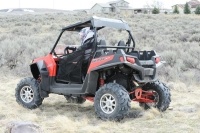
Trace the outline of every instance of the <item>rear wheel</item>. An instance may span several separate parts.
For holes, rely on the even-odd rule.
[[[120,85],[116,83],[108,83],[101,87],[96,93],[94,101],[95,113],[96,111],[97,117],[98,117],[104,120],[119,120],[123,118],[128,112],[130,108],[130,101],[131,101],[128,93],[123,86]]]
[[[39,90],[39,85],[38,87],[39,83],[33,78],[24,78],[26,79],[22,79],[17,86],[15,90],[15,94],[16,100],[18,103],[19,104],[26,108],[30,109],[34,109],[38,107],[42,104],[43,98],[40,97]]]
[[[171,95],[168,87],[164,84],[159,81],[155,81],[157,82],[149,83],[148,83],[141,88],[146,91],[153,92],[154,96],[153,94],[152,100],[156,101],[152,103],[139,103],[141,107],[143,107],[145,109],[150,109],[152,107],[157,108],[161,111],[165,111],[168,108],[171,101]]]

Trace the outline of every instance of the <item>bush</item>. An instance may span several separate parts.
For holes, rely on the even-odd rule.
[[[175,51],[164,51],[162,54],[163,59],[164,59],[169,66],[174,67],[175,63],[176,64],[178,56],[177,55]]]
[[[187,42],[190,35],[188,34],[183,34],[179,37],[180,41],[185,42]]]
[[[155,6],[153,10],[152,9],[152,14],[159,14],[160,12],[161,11],[157,8]]]
[[[189,40],[191,42],[200,42],[200,34],[195,34],[191,36]]]
[[[176,5],[173,11],[174,14],[179,14],[179,11],[177,5]]]
[[[198,6],[195,11],[195,14],[198,14],[199,16],[200,12],[200,6]]]
[[[187,14],[191,14],[191,11],[189,6],[187,2],[184,7],[184,13]]]
[[[200,50],[197,48],[193,46],[192,45],[190,49],[188,49],[187,53],[183,55],[183,61],[186,67],[192,69],[196,69],[200,70],[200,62],[199,64],[200,56]]]

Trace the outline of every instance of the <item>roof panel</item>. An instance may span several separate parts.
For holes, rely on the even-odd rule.
[[[110,4],[114,4],[122,1],[128,3],[127,1],[123,0],[117,0],[108,2]]]
[[[109,8],[112,7],[107,3],[96,3],[102,7],[106,7]]]
[[[97,27],[108,27],[115,28],[119,29],[130,30],[130,28],[127,23],[123,20],[116,19],[104,18],[94,16],[93,18],[94,20],[94,26]]]
[[[80,31],[82,28],[87,27],[97,27],[97,29],[100,29],[104,27],[116,28],[117,29],[122,29],[130,31],[130,28],[127,23],[123,20],[116,19],[104,18],[94,16],[88,20],[76,23],[72,25],[68,26],[64,28],[63,29],[63,30],[74,31]]]

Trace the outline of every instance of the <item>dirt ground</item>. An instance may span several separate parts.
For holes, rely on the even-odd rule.
[[[182,133],[194,132],[196,133],[200,131],[200,105],[199,100],[200,92],[200,88],[193,86],[188,88],[184,83],[175,82],[167,83],[171,87],[172,101],[170,107],[167,111],[161,113],[155,109],[152,109],[148,111],[145,111],[140,108],[137,103],[132,102],[132,107],[127,117],[120,122],[104,121],[97,118],[96,117],[93,106],[93,103],[88,101],[82,105],[68,104],[63,96],[56,95],[52,95],[44,100],[42,105],[38,109],[32,110],[28,110],[17,104],[15,100],[15,88],[20,79],[19,77],[13,77],[9,76],[11,77],[1,78],[0,82],[0,132],[4,132],[8,123],[15,121],[30,121],[35,123],[39,125],[45,133],[58,133],[65,132],[80,133],[84,132],[99,133],[107,133],[136,132],[141,133],[145,132],[166,133],[173,133],[171,132]]]

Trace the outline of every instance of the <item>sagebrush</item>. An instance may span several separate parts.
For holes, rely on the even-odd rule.
[[[166,65],[160,72],[162,78],[168,81],[178,81],[190,83],[190,82],[199,83],[200,76],[200,27],[199,23],[200,17],[193,15],[188,16],[184,15],[181,16],[177,15],[148,15],[138,14],[124,17],[123,15],[117,14],[107,15],[103,14],[99,14],[97,16],[114,18],[126,20],[132,29],[133,34],[136,41],[136,50],[156,50],[162,57],[162,59],[166,61]],[[29,64],[33,58],[42,56],[48,53],[53,46],[58,36],[61,29],[66,26],[75,22],[91,17],[93,14],[88,15],[86,14],[74,14],[64,12],[66,13],[52,13],[40,14],[8,15],[0,14],[0,32],[1,30],[0,39],[0,59],[1,57],[0,66],[2,73],[8,72],[16,75],[23,76],[30,75],[29,68]],[[109,42],[117,42],[119,37],[117,34],[110,34],[109,31],[105,31],[104,34]],[[73,43],[79,45],[81,40],[73,39]]]

